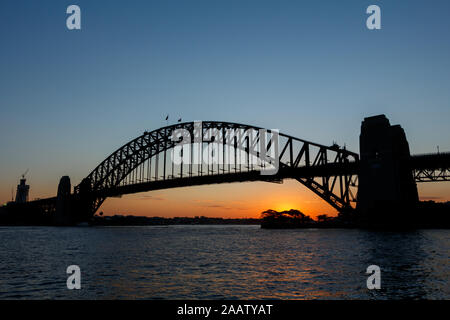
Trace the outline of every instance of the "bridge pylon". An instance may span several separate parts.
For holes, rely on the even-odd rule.
[[[58,187],[56,202],[56,209],[53,216],[53,224],[61,226],[73,224],[73,209],[72,207],[73,203],[71,195],[71,184],[69,176],[63,176],[60,180]]]
[[[97,202],[105,199],[100,200],[93,194],[92,189],[91,182],[90,178],[86,178],[76,187],[73,195],[75,212],[74,215],[74,222],[82,222],[89,221],[93,216],[98,207]]]
[[[372,227],[393,227],[406,226],[412,222],[416,207],[418,203],[418,190],[409,163],[410,154],[409,145],[404,131],[400,125],[391,125],[384,114],[363,119],[361,127],[360,142],[360,164],[357,209],[362,221]]]

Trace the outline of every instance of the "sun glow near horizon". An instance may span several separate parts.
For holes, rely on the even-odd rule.
[[[113,215],[117,214],[147,216],[177,217],[184,216],[189,217],[200,216],[230,218],[260,218],[263,211],[270,209],[280,211],[296,209],[313,218],[320,214],[337,215],[336,211],[324,201],[305,187],[293,180],[287,180],[282,184],[276,184],[264,182],[255,182],[224,184],[209,186],[186,187],[167,190],[162,190],[125,196],[121,198],[113,198],[107,199],[100,209],[106,215]]]

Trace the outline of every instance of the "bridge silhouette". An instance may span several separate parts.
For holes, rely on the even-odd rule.
[[[442,153],[410,156],[406,137],[400,126],[391,126],[385,115],[366,118],[363,123],[360,139],[361,156],[336,144],[327,146],[251,125],[215,121],[179,123],[144,133],[116,150],[96,167],[72,192],[69,177],[61,178],[56,197],[32,201],[22,204],[48,215],[55,224],[66,225],[89,220],[107,198],[148,191],[171,188],[235,182],[258,181],[281,183],[285,179],[295,179],[320,197],[341,214],[359,209],[367,214],[391,206],[398,210],[400,206],[406,208],[418,201],[416,182],[450,181],[450,153]],[[388,200],[380,188],[381,183],[387,186]]]

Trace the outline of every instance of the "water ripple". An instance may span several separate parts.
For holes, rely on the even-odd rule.
[[[358,230],[264,230],[256,226],[172,226],[164,228],[152,227],[100,227],[96,228],[0,227],[0,299],[367,299],[450,299],[449,280],[450,232],[446,230],[427,230],[405,233],[373,232]],[[366,289],[366,267],[372,264],[380,265],[382,272],[382,290],[373,291]],[[72,264],[80,265],[82,273],[82,290],[68,290],[66,286],[66,267]]]

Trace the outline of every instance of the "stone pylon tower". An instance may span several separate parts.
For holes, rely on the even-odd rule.
[[[410,151],[404,130],[398,125],[391,125],[384,114],[363,119],[361,127],[360,142],[360,166],[357,209],[360,216],[367,225],[374,227],[396,227],[409,225],[414,218],[414,214],[418,201],[418,191],[409,164]]]
[[[60,180],[58,187],[55,217],[54,215],[53,223],[57,225],[69,225],[73,223],[72,211],[71,204],[71,184],[69,176],[63,176]]]

